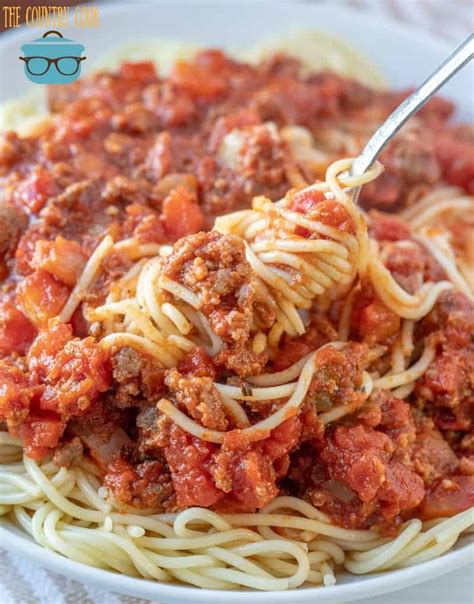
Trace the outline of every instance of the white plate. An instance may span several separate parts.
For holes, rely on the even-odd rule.
[[[325,31],[339,35],[358,48],[374,61],[394,88],[411,86],[421,82],[446,56],[452,48],[418,31],[407,29],[377,17],[352,11],[339,5],[325,6],[289,3],[245,2],[206,3],[198,1],[182,3],[176,1],[100,7],[101,25],[98,30],[69,28],[61,31],[85,44],[91,63],[96,61],[103,52],[123,43],[143,37],[164,37],[213,46],[244,48],[271,37],[284,35],[303,28]],[[464,536],[452,551],[438,559],[412,567],[382,574],[359,577],[345,573],[339,574],[337,586],[301,589],[291,593],[219,592],[159,583],[125,576],[85,566],[48,551],[35,544],[14,526],[5,521],[0,531],[1,545],[49,569],[77,580],[120,593],[157,600],[162,604],[180,604],[184,602],[217,603],[224,599],[229,603],[285,602],[289,599],[296,604],[310,603],[346,602],[390,592],[434,578],[474,561],[473,537]],[[20,45],[43,32],[29,28],[3,35],[0,44],[0,72],[1,84],[0,101],[25,92],[29,86],[18,58]],[[442,93],[455,101],[461,118],[468,119],[473,115],[472,97],[473,67],[457,76]]]
[[[246,604],[287,604],[290,599],[292,604],[320,604],[348,602],[391,592],[437,578],[474,561],[473,537],[464,536],[452,551],[435,560],[400,570],[359,577],[345,573],[338,573],[338,583],[332,587],[301,588],[290,592],[282,592],[218,591],[161,583],[130,577],[91,567],[75,562],[43,548],[24,536],[23,532],[6,522],[0,529],[0,544],[19,555],[53,571],[84,583],[90,584],[103,589],[152,600],[160,604],[181,604],[188,603],[199,604]]]

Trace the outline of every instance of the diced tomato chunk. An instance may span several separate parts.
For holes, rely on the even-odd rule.
[[[459,461],[456,455],[448,443],[443,437],[441,433],[432,426],[431,420],[419,421],[419,428],[417,432],[415,445],[412,457],[415,461],[417,471],[423,478],[426,484],[430,484],[441,477],[452,474],[457,468]]]
[[[44,206],[49,198],[55,194],[55,185],[53,179],[50,174],[40,167],[37,167],[28,179],[22,182],[16,193],[20,203],[28,208],[33,214],[37,214]]]
[[[31,264],[36,269],[41,269],[50,273],[60,281],[65,284],[72,287],[75,285],[84,267],[87,258],[85,253],[79,243],[65,239],[59,235],[54,241],[41,240],[36,242],[35,249]]]
[[[351,321],[352,329],[362,338],[366,341],[371,343],[382,342],[399,332],[401,317],[386,307],[382,301],[375,297],[372,291],[368,287],[367,291],[363,291],[355,298]]]
[[[90,117],[85,116],[81,118],[78,113],[69,117],[65,111],[62,115],[62,120],[59,124],[55,136],[59,143],[64,144],[73,144],[79,141],[87,139],[91,134],[96,126],[96,122]]]
[[[249,510],[262,508],[269,503],[278,495],[278,489],[275,483],[275,473],[271,459],[256,448],[247,452],[238,452],[238,462],[234,466],[232,488],[233,492],[245,509]]]
[[[198,377],[210,377],[215,379],[216,374],[216,370],[211,358],[201,347],[195,347],[184,357],[178,366],[179,372],[184,375],[190,375]]]
[[[226,91],[228,87],[228,83],[223,75],[216,70],[212,69],[212,65],[208,65],[196,62],[192,63],[181,61],[177,61],[172,70],[170,76],[171,81],[179,87],[185,90],[192,96],[196,98],[212,99]]]
[[[0,418],[5,419],[10,422],[14,423],[21,422],[28,414],[29,405],[28,382],[27,376],[18,368],[4,361],[0,361]]]
[[[165,449],[165,456],[171,471],[172,479],[179,507],[187,507],[195,505],[204,507],[212,505],[222,498],[224,493],[217,488],[209,472],[206,468],[206,463],[217,449],[215,445],[203,441],[185,432],[173,424],[170,430],[169,444]]]
[[[43,446],[49,448],[54,448],[58,443],[64,427],[59,419],[60,418],[49,419],[45,418],[31,419],[30,426],[33,434],[31,443],[35,446]]]
[[[322,191],[308,190],[302,190],[291,194],[291,209],[304,215],[310,220],[322,222],[328,226],[335,227],[343,231],[349,232],[354,230],[354,225],[352,219],[344,208],[340,204],[333,200],[327,199]],[[297,233],[303,236],[309,236],[310,232],[306,228],[299,227]]]
[[[467,509],[474,506],[474,475],[467,476],[454,476],[442,479],[439,481],[427,492],[420,509],[420,517],[424,520],[430,520],[435,518],[450,517]]]
[[[127,217],[123,224],[123,233],[129,236],[131,235],[143,243],[149,242],[160,243],[166,242],[167,238],[162,218],[158,213],[142,203],[132,203],[127,206],[126,211]]]
[[[298,361],[307,354],[318,349],[324,344],[328,342],[327,332],[317,322],[310,324],[303,335],[296,338],[284,338],[279,351],[273,364],[273,371],[276,372],[286,369]],[[325,324],[327,329],[332,329],[329,321]]]
[[[381,301],[376,300],[359,311],[358,318],[359,321],[358,326],[359,333],[364,337],[372,337],[380,342],[399,332],[400,322],[400,317],[388,309]]]
[[[49,329],[42,331],[31,346],[28,356],[28,365],[31,378],[37,382],[45,385],[40,402],[40,408],[44,411],[51,411],[60,414],[62,419],[67,419],[82,414],[96,398],[98,394],[107,390],[111,381],[111,366],[109,356],[106,350],[91,337],[83,339],[72,339],[72,330],[70,325],[66,325],[58,321],[50,322]]]
[[[25,313],[34,325],[38,327],[45,326],[49,319],[58,315],[69,297],[70,289],[48,272],[41,270],[37,270],[22,281],[18,287],[17,294],[17,300]]]
[[[144,82],[148,82],[156,80],[157,76],[155,68],[152,62],[148,61],[141,62],[125,62],[120,65],[119,72],[120,76],[130,79],[140,80]]]
[[[96,398],[98,394],[107,390],[111,380],[111,369],[108,353],[90,337],[81,340],[75,339],[67,342],[62,350],[58,352],[50,366],[46,379],[46,386],[41,401],[41,409],[55,411],[68,418],[82,414]]]
[[[326,199],[323,192],[315,190],[302,190],[294,193],[291,198],[291,210],[304,214],[308,213],[315,209],[317,205]]]
[[[28,355],[28,367],[32,378],[36,381],[41,383],[45,381],[46,377],[52,366],[56,356],[72,338],[72,327],[57,320],[52,322],[47,330],[41,331],[31,346]]]
[[[221,71],[231,66],[231,62],[225,54],[221,51],[217,49],[206,49],[197,52],[195,56],[195,62],[199,65],[211,70],[216,71]]]
[[[135,202],[128,205],[125,210],[126,214],[126,217],[124,221],[123,226],[124,233],[128,235],[132,233],[142,222],[145,218],[151,215],[155,215],[150,208],[142,203]]]
[[[31,263],[35,247],[37,241],[43,238],[41,234],[35,230],[35,226],[33,226],[20,238],[15,254],[15,264],[16,272],[20,275],[25,276],[33,272],[33,269]]]
[[[195,233],[202,229],[204,222],[204,216],[197,202],[195,195],[185,188],[180,186],[170,192],[163,202],[162,215],[161,215],[166,232],[174,240]]]
[[[318,205],[318,206],[315,214],[310,216],[312,220],[318,220],[328,226],[333,227],[345,232],[354,232],[354,224],[352,219],[342,205],[333,200],[325,200]]]
[[[321,453],[321,458],[327,465],[331,477],[347,486],[356,493],[362,502],[370,502],[379,499],[382,515],[391,519],[403,510],[412,509],[420,503],[424,494],[423,480],[407,466],[397,461],[392,457],[396,449],[395,445],[388,435],[364,426],[360,425],[354,427],[338,426],[327,446]]]
[[[169,497],[172,491],[172,487],[169,475],[164,469],[161,463],[155,460],[146,461],[138,465],[134,466],[123,458],[118,458],[109,464],[103,484],[112,492],[116,501],[120,504],[131,505],[138,508],[143,507],[152,508],[161,506],[164,498]]]
[[[455,400],[458,388],[462,390],[463,379],[467,364],[462,354],[457,354],[453,352],[450,354],[444,354],[437,355],[423,375],[422,382],[425,385],[434,393],[444,393],[449,398]]]
[[[51,322],[48,330],[41,332],[31,346],[27,357],[28,369],[28,376],[16,367],[0,361],[0,418],[6,419],[9,430],[23,439],[26,453],[35,459],[40,459],[58,445],[68,420],[85,412],[96,399],[98,395],[108,389],[111,381],[111,368],[108,353],[92,338],[72,339],[72,327],[56,320]]]
[[[221,143],[225,136],[233,130],[236,129],[240,129],[261,124],[262,120],[256,111],[247,109],[243,109],[236,112],[221,117],[217,119],[212,129],[209,139],[209,149],[214,152],[218,150]]]
[[[385,480],[386,465],[394,448],[392,443],[387,435],[359,425],[354,427],[337,427],[327,445],[320,455],[331,471],[331,477],[345,483],[358,494],[362,501],[369,501],[375,497],[379,489]]]
[[[311,351],[311,347],[304,342],[298,341],[293,341],[289,340],[279,352],[273,368],[275,372],[281,371],[291,366]]]
[[[162,221],[159,215],[155,214],[149,214],[144,217],[141,220],[134,231],[134,235],[140,242],[147,243],[145,242],[160,243],[166,241],[166,237]]]
[[[31,458],[36,460],[40,460],[46,456],[49,452],[59,444],[59,440],[63,433],[66,425],[57,417],[36,417],[29,420],[22,425],[20,429],[19,434],[22,439],[26,454]]]
[[[270,438],[265,440],[263,446],[265,454],[269,456],[273,461],[281,457],[293,449],[298,443],[301,433],[302,426],[299,417],[294,417],[288,419],[283,422],[276,428],[272,430]]]
[[[8,356],[13,353],[24,355],[28,349],[36,334],[36,329],[25,315],[19,310],[15,306],[11,301],[0,302],[0,355]]]
[[[423,480],[417,473],[409,469],[404,463],[393,461],[386,469],[386,480],[382,487],[378,493],[378,497],[380,504],[380,511],[382,516],[389,521],[402,511],[415,509],[419,505],[423,498],[425,491]]]

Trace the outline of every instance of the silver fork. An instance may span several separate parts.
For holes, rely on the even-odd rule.
[[[406,122],[422,108],[428,100],[474,57],[474,34],[471,34],[431,75],[428,79],[395,109],[369,140],[359,156],[354,160],[350,172],[350,176],[358,176],[364,173],[375,161],[384,148]],[[353,202],[357,203],[361,186],[353,188]]]

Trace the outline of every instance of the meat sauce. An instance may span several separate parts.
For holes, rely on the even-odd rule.
[[[167,79],[158,77],[151,63],[123,64],[117,73],[99,73],[48,93],[53,119],[38,133],[22,139],[11,131],[2,136],[0,146],[0,417],[11,433],[23,439],[27,455],[38,460],[54,452],[56,462],[66,466],[89,454],[104,472],[104,483],[120,504],[173,510],[196,505],[222,510],[255,511],[282,493],[302,496],[350,527],[378,526],[392,533],[403,519],[414,515],[429,518],[453,514],[474,504],[472,469],[474,384],[473,305],[460,294],[445,293],[417,329],[436,343],[436,357],[407,403],[379,390],[363,405],[362,372],[369,346],[391,344],[401,322],[367,286],[355,297],[350,324],[352,344],[344,353],[329,346],[318,354],[318,369],[298,416],[287,419],[258,443],[244,442],[212,383],[231,376],[245,386],[245,377],[263,370],[280,371],[337,337],[336,322],[315,312],[304,337],[283,338],[275,360],[253,352],[249,343],[252,315],[269,321],[264,302],[256,300],[242,244],[232,237],[206,231],[217,215],[249,206],[257,193],[278,200],[292,185],[288,175],[295,161],[277,129],[289,125],[305,126],[333,160],[341,154],[317,135],[337,128],[340,121],[353,125],[361,146],[376,123],[382,121],[407,93],[380,93],[328,72],[301,78],[296,60],[279,56],[257,67],[235,62],[216,50],[199,52],[193,62],[178,62]],[[202,298],[204,314],[225,345],[213,360],[201,349],[192,350],[175,370],[166,371],[132,348],[104,352],[79,309],[67,326],[57,319],[90,254],[106,233],[118,240],[133,237],[144,243],[178,243],[176,253],[166,261],[165,273]],[[452,105],[436,98],[421,111],[415,130],[403,134],[385,153],[386,173],[363,189],[361,203],[371,211],[371,236],[392,243],[410,238],[409,227],[390,213],[400,210],[415,193],[442,181],[474,192],[474,148],[463,131],[448,124]],[[395,245],[386,262],[398,282],[409,291],[416,291],[418,274],[441,280],[443,272],[427,253],[405,254]],[[350,233],[355,229],[351,218],[340,207],[316,193],[308,194],[291,193],[292,210]],[[204,442],[183,431],[155,409],[163,395],[203,426],[229,432],[222,446]],[[124,254],[113,252],[87,301],[99,305],[109,284],[123,275],[132,264]],[[340,423],[324,427],[317,414],[337,403],[357,410]],[[268,416],[285,402],[248,405],[252,423]],[[240,140],[236,157],[227,156],[230,133]]]

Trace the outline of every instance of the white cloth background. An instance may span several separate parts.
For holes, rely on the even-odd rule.
[[[104,592],[39,568],[11,552],[0,549],[0,604],[146,604],[145,600]],[[409,24],[446,40],[453,42],[453,46],[474,29],[474,0],[330,0],[331,2],[347,5],[362,11],[368,11]],[[406,604],[472,604],[474,600],[474,575],[465,569],[461,570],[420,586],[396,592],[392,595],[363,600],[366,604],[398,604],[402,601]],[[316,3],[321,0],[308,0]]]
[[[453,48],[462,41],[462,39],[474,30],[474,0],[329,0],[329,2],[344,4],[361,10],[365,10],[413,26],[445,40],[453,42]],[[316,0],[307,0],[311,2]]]

